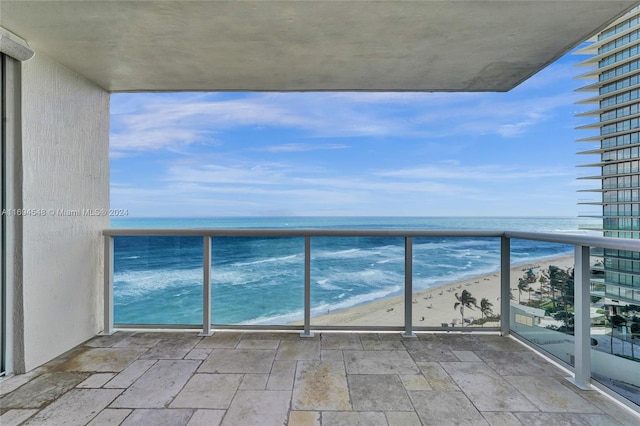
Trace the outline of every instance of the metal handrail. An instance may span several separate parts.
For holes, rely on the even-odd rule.
[[[574,245],[633,251],[640,251],[640,240],[561,233],[547,233],[500,230],[433,230],[411,229],[289,229],[265,229],[261,228],[235,229],[217,229],[213,228],[199,229],[149,229],[138,228],[134,229],[108,229],[103,231],[103,236],[202,236],[219,237],[223,236],[282,237],[356,237],[360,236],[367,237],[467,237],[474,238],[487,237],[531,240]]]

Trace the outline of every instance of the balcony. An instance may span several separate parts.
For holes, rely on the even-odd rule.
[[[594,312],[598,309],[590,299],[592,257],[603,253],[592,248],[640,251],[639,241],[573,235],[499,231],[408,230],[228,229],[182,230],[112,229],[105,231],[105,332],[37,369],[3,380],[0,401],[1,424],[117,424],[158,424],[161,420],[176,424],[322,424],[505,424],[568,423],[636,424],[640,384],[637,343],[596,323]],[[317,288],[312,280],[322,256],[316,256],[319,241],[347,240],[359,245],[365,239],[379,239],[404,269],[403,288],[396,300],[400,312],[387,312],[386,321],[347,322],[344,315],[321,320],[312,297]],[[218,322],[226,299],[213,279],[220,267],[214,254],[245,239],[273,245],[280,239],[297,242],[291,246],[301,260],[290,267],[298,270],[300,303],[300,317],[261,324],[255,321]],[[144,240],[145,253],[154,263],[167,262],[154,240],[189,239],[201,272],[198,306],[188,306],[201,320],[179,323],[174,320],[137,322],[122,320],[122,307],[114,299],[114,272],[123,258],[121,239]],[[571,330],[548,326],[550,320],[541,309],[515,301],[519,273],[527,268],[512,264],[512,255],[528,240],[574,248],[570,259],[575,272],[575,292],[552,300],[573,316]],[[417,265],[425,255],[419,244],[443,238],[464,242],[470,240],[493,241],[495,251],[485,251],[496,260],[495,282],[483,285],[475,277],[448,287],[437,287],[435,298],[414,286]],[[434,323],[439,304],[456,314],[446,296],[453,301],[453,292],[472,291],[478,299],[488,297],[487,286],[500,295],[491,321],[480,323],[462,313],[461,322]],[[268,287],[257,293],[245,297],[270,300]],[[432,300],[429,310],[416,312]]]
[[[211,336],[199,336],[194,332],[148,332],[118,331],[112,335],[97,337],[30,373],[2,381],[0,421],[3,425],[30,424],[205,425],[319,425],[520,424],[583,424],[636,425],[639,418],[596,390],[581,390],[564,379],[569,373],[528,349],[514,338],[482,333],[419,333],[417,339],[407,339],[396,333],[319,333],[311,338],[300,337],[296,333],[220,331]]]

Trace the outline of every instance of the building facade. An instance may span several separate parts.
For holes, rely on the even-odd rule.
[[[594,187],[580,192],[590,193],[593,199],[579,204],[592,206],[598,212],[582,216],[602,217],[601,232],[607,237],[640,239],[640,8],[636,7],[626,15],[611,24],[591,40],[589,45],[576,53],[589,54],[589,58],[578,65],[592,68],[577,78],[595,80],[577,91],[597,94],[589,96],[577,104],[593,104],[596,108],[576,116],[595,119],[592,123],[577,127],[594,134],[577,140],[592,148],[578,153],[597,156],[597,161],[582,166],[600,169],[600,173],[580,178],[594,181]],[[640,253],[608,249],[594,254],[603,260],[596,263],[594,278],[592,284],[592,295],[604,296],[611,314],[617,312],[619,306],[640,305]]]

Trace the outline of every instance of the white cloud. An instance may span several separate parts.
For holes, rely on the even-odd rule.
[[[322,150],[331,150],[346,149],[350,146],[343,144],[332,144],[328,143],[324,144],[295,143],[289,143],[287,144],[277,145],[273,145],[265,148],[259,149],[261,150],[271,152],[304,152]]]

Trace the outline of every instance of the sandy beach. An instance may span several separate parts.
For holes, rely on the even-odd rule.
[[[500,273],[496,272],[424,290],[415,291],[413,295],[413,323],[414,327],[427,326],[440,326],[445,323],[452,325],[460,326],[461,320],[459,309],[454,309],[455,295],[466,289],[475,297],[479,306],[481,298],[487,298],[493,305],[493,314],[498,314],[500,310]],[[310,322],[314,325],[402,326],[404,322],[403,296],[397,296],[313,317]],[[564,269],[573,266],[574,259],[572,255],[565,255],[524,264],[514,265],[511,270],[510,281],[513,295],[517,301],[519,294],[517,289],[518,281],[530,268],[539,276],[541,271],[547,269],[551,264]],[[481,314],[478,308],[473,310],[465,309],[465,318],[481,319]],[[523,292],[520,297],[523,302],[528,301],[530,293]],[[540,289],[540,284],[536,282],[531,286],[535,290]],[[497,322],[487,322],[485,326],[498,326]],[[301,324],[300,320],[292,324]]]

